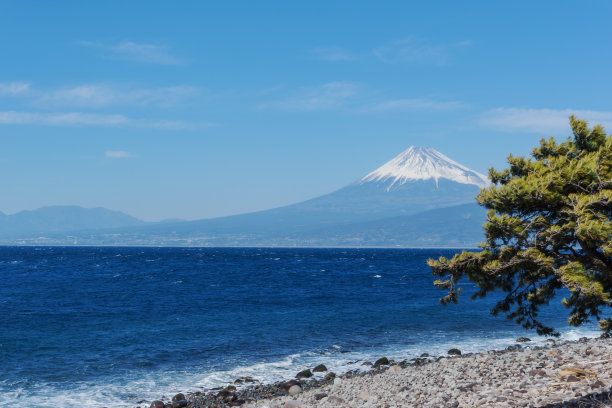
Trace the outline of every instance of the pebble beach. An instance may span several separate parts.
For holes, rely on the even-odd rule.
[[[239,406],[246,408],[368,407],[571,407],[612,407],[612,339],[584,338],[578,341],[550,342],[543,346],[530,346],[528,341],[504,349],[463,355],[457,349],[445,356],[430,356],[425,354],[421,358],[398,362],[382,358],[376,362],[355,362],[361,368],[338,375],[327,373],[314,379],[304,377],[310,374],[308,369],[295,379],[273,384],[258,384],[248,377],[246,384],[242,378],[225,388],[165,397],[150,403],[143,401],[142,407],[165,408],[191,408]]]

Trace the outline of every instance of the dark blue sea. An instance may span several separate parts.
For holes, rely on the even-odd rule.
[[[136,407],[140,401],[218,386],[247,375],[266,382],[292,378],[300,370],[322,363],[337,373],[358,367],[348,362],[381,358],[408,359],[424,353],[443,354],[453,346],[467,352],[511,346],[518,336],[538,337],[501,317],[494,317],[488,312],[496,297],[470,302],[465,295],[459,305],[441,306],[438,300],[443,293],[432,285],[433,278],[425,262],[429,257],[452,256],[455,250],[353,249],[173,248],[43,247],[0,247],[0,407]],[[560,326],[566,339],[598,334],[592,328],[579,331],[566,327],[566,311],[558,305],[545,312],[545,319]],[[474,289],[466,284],[466,296]]]

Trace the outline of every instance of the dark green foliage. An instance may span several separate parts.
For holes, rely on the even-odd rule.
[[[490,168],[489,176],[494,185],[481,191],[477,197],[479,204],[489,210],[484,226],[486,241],[481,246],[482,252],[463,252],[450,259],[428,260],[434,275],[442,277],[433,284],[449,291],[441,303],[457,302],[459,290],[455,283],[465,276],[480,289],[473,297],[482,297],[494,290],[505,291],[506,297],[491,310],[494,315],[502,313],[527,328],[535,328],[538,334],[557,335],[553,328],[546,326],[537,319],[540,306],[548,304],[558,290],[564,287],[571,292],[562,302],[569,310],[569,323],[578,326],[593,317],[599,320],[600,328],[608,335],[612,329],[612,319],[603,315],[610,311],[612,283],[612,137],[606,135],[601,125],[589,129],[586,122],[572,117],[570,121],[574,136],[559,144],[553,138],[540,140],[540,146],[533,149],[531,158],[508,156],[509,167],[501,172]]]

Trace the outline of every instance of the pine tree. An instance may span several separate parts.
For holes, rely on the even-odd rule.
[[[489,170],[489,177],[494,185],[479,192],[477,202],[488,209],[484,230],[486,241],[480,245],[482,251],[457,253],[452,259],[441,258],[427,261],[434,275],[441,278],[433,283],[449,292],[441,300],[441,304],[456,303],[460,289],[456,283],[463,277],[476,284],[478,290],[471,298],[483,297],[491,291],[502,290],[506,297],[497,303],[491,311],[495,315],[501,313],[527,328],[535,328],[540,335],[558,335],[554,328],[547,326],[537,319],[541,307],[548,304],[561,289],[566,287],[568,295],[561,300],[569,311],[569,324],[578,326],[592,318],[597,319],[604,335],[609,335],[612,330],[612,319],[604,316],[611,308],[612,268],[612,140],[599,125],[589,129],[586,122],[571,116],[570,121],[574,136],[559,144],[552,138],[542,139],[529,158],[508,156],[509,168],[502,171]]]

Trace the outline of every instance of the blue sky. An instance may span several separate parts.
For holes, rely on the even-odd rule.
[[[197,219],[270,208],[318,196],[349,184],[413,145],[430,146],[474,170],[485,173],[490,166],[503,168],[507,154],[527,154],[542,136],[568,137],[567,118],[571,113],[612,130],[611,71],[612,60],[611,1],[417,2],[314,1],[302,2],[127,2],[5,1],[0,4],[0,192],[0,210],[9,214],[46,205],[73,204],[119,210],[149,221],[167,218]]]

